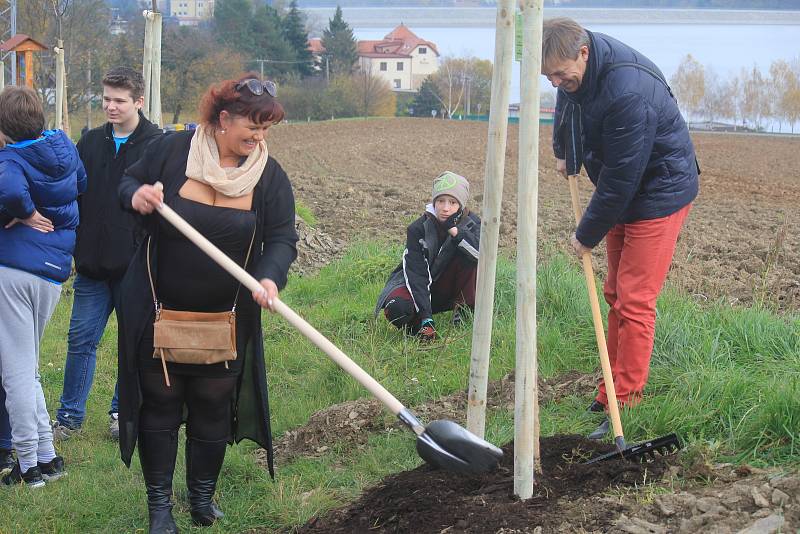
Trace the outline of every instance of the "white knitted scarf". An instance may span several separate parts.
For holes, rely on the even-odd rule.
[[[211,127],[202,125],[197,128],[191,141],[187,163],[186,173],[187,177],[209,185],[216,191],[230,197],[240,197],[251,193],[260,179],[268,159],[268,152],[265,140],[260,141],[241,166],[229,168],[223,168],[220,164],[219,150]]]

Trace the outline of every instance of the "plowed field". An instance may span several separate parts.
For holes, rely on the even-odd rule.
[[[270,150],[290,175],[297,197],[315,212],[321,230],[336,239],[385,238],[402,241],[405,226],[422,211],[429,198],[432,179],[445,169],[465,175],[472,183],[473,209],[480,212],[484,183],[484,169],[488,127],[486,123],[419,119],[371,119],[282,125],[270,132]],[[793,157],[800,152],[799,138],[710,134],[693,134],[702,171],[701,190],[679,242],[669,282],[703,301],[723,298],[732,303],[749,303],[761,299],[784,310],[800,308],[800,170]],[[566,250],[567,238],[573,227],[567,184],[554,170],[549,127],[541,128],[539,191],[539,229],[540,259],[545,259],[555,247]],[[510,125],[508,133],[501,227],[501,248],[513,256],[515,246],[517,202],[518,126]],[[588,201],[592,185],[586,180],[582,187],[582,202]],[[594,264],[602,274],[604,262],[602,245]]]

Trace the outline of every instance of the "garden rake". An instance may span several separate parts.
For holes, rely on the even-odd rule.
[[[439,420],[423,425],[409,409],[323,335],[276,297],[272,304],[274,310],[296,328],[346,372],[358,381],[379,400],[408,428],[417,435],[416,448],[419,455],[429,464],[454,472],[466,474],[477,474],[494,470],[504,454],[499,448],[471,433],[453,421]],[[251,291],[259,292],[264,290],[259,282],[198,232],[169,207],[162,203],[156,211],[198,247]]]
[[[666,455],[675,452],[681,447],[676,434],[672,433],[654,440],[629,446],[625,442],[607,346],[596,288],[590,253],[586,251],[581,258],[587,287],[596,337],[604,383],[608,399],[608,411],[614,434],[616,450],[588,460],[585,464],[590,464],[608,460],[623,458],[633,461],[640,461],[654,460],[657,454]],[[570,192],[576,225],[580,223],[582,215],[579,205],[577,178],[577,172],[568,176]]]

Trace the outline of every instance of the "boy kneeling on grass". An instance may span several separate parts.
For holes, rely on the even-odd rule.
[[[481,221],[478,216],[470,212],[466,206],[469,199],[469,184],[465,178],[447,170],[434,180],[431,203],[427,205],[425,213],[407,227],[407,241],[402,261],[392,273],[378,299],[375,310],[376,315],[382,309],[387,320],[410,335],[416,335],[423,341],[433,341],[437,336],[432,314],[453,309],[453,325],[462,325],[462,310],[465,306],[474,310],[480,230]]]

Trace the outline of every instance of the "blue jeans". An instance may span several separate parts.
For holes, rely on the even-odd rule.
[[[8,450],[12,449],[11,436],[11,430],[8,412],[5,405],[6,395],[1,385],[0,388],[0,449],[4,449]]]
[[[95,280],[77,273],[73,284],[74,296],[68,339],[68,348],[64,374],[64,384],[56,419],[62,424],[70,428],[80,428],[86,415],[86,404],[93,381],[96,364],[96,351],[112,310],[119,310],[119,281]],[[118,413],[118,384],[117,382],[109,413]]]

